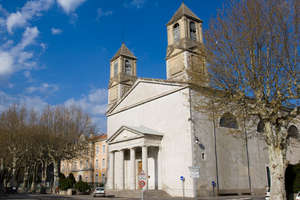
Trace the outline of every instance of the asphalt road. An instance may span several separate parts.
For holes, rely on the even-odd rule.
[[[66,196],[54,195],[50,194],[46,195],[34,194],[16,194],[12,195],[0,196],[0,199],[15,200],[23,199],[24,200],[75,200],[138,200],[141,198],[133,198],[103,197],[94,197],[90,195],[82,195]],[[228,196],[229,197],[215,197],[199,198],[199,200],[262,200],[265,198],[261,197],[240,197],[236,196],[232,197]],[[182,198],[169,198],[167,199],[159,199],[162,200],[182,200]],[[157,198],[155,199],[148,198],[144,200],[158,200]],[[188,198],[183,199],[186,200],[193,200],[195,199]]]

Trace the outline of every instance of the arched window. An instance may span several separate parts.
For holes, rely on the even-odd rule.
[[[118,72],[118,62],[117,60],[114,64],[114,76],[117,76]]]
[[[292,125],[288,128],[288,137],[298,138],[299,136],[299,132],[296,126]]]
[[[196,40],[197,39],[196,32],[196,26],[194,22],[190,22],[190,37],[192,40]]]
[[[125,72],[126,74],[131,75],[131,64],[129,60],[125,60]]]
[[[179,41],[180,37],[180,27],[178,23],[176,23],[173,27],[173,34],[174,40],[175,42]]]
[[[96,173],[95,178],[95,182],[98,182],[98,173]]]
[[[102,162],[102,168],[105,168],[105,159],[103,157]]]
[[[261,121],[260,121],[257,126],[257,132],[262,133],[264,132],[264,123]]]
[[[238,124],[236,119],[235,116],[230,113],[226,113],[221,117],[220,122],[220,127],[232,128],[237,129],[238,129]]]

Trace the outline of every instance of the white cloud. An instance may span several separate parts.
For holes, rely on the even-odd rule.
[[[7,52],[1,52],[0,50],[0,77],[6,75],[4,76],[9,75],[12,73],[13,73],[13,63],[14,61],[12,55]]]
[[[9,33],[12,33],[14,28],[21,27],[23,27],[28,24],[28,21],[32,19],[32,18],[36,16],[40,16],[42,11],[46,11],[47,10],[53,5],[54,1],[55,0],[31,0],[33,1],[28,1],[22,8],[21,10],[14,13],[12,13],[7,17],[6,24],[7,29]]]
[[[31,27],[33,28],[27,27],[24,33],[23,34],[21,42],[18,46],[22,49],[23,49],[29,45],[33,44],[35,40],[38,36],[39,35],[39,31],[38,31],[37,27]]]
[[[138,9],[143,7],[146,2],[146,0],[132,0],[129,2],[125,2],[124,5],[126,7],[134,7]]]
[[[48,94],[58,91],[59,87],[57,86],[59,85],[53,84],[44,83],[39,86],[33,86],[26,88],[26,92],[31,94],[32,93],[38,92],[41,93]]]
[[[6,109],[10,106],[14,104],[17,104],[26,106],[29,110],[32,109],[33,109],[39,112],[40,111],[42,111],[48,104],[48,103],[38,96],[22,96],[24,95],[17,96],[13,96],[6,93],[2,91],[0,91],[0,112],[4,111]]]
[[[103,11],[103,9],[102,8],[98,8],[97,11],[97,20],[101,18],[101,17],[108,16],[112,15],[113,13],[114,12],[110,10],[108,11]]]
[[[103,130],[105,130],[106,126],[105,111],[106,113],[107,105],[107,89],[99,88],[100,89],[95,89],[90,91],[88,95],[84,95],[79,99],[75,100],[74,98],[69,99],[63,103],[67,106],[71,106],[74,105],[80,107],[84,112],[89,113],[95,125]]]
[[[25,17],[23,17],[23,16],[19,11],[15,13],[12,13],[7,19],[6,24],[8,32],[12,33],[12,29],[16,27],[20,27],[25,26],[27,22]]]
[[[64,11],[68,14],[76,10],[77,8],[78,7],[87,0],[57,0],[57,3],[62,7]]]
[[[105,115],[107,104],[107,89],[100,88],[92,90],[87,94],[78,99],[73,98],[66,100],[63,104],[68,107],[71,106],[77,106],[81,108],[84,112],[89,114],[93,123],[99,128],[102,132],[106,130],[106,119]],[[43,83],[40,87],[32,87],[27,89],[30,93],[24,93],[27,95],[10,95],[0,90],[0,112],[3,111],[13,104],[25,105],[29,109],[33,109],[37,111],[42,111],[45,107],[49,105],[43,96],[44,94],[34,95],[33,91],[34,92],[43,92],[50,91],[47,89],[51,88],[59,87],[52,84]]]
[[[35,27],[27,27],[22,36],[22,38],[20,42],[14,46],[13,47],[13,42],[7,42],[2,46],[0,46],[0,77],[9,76],[13,73],[20,70],[25,69],[30,69],[35,68],[36,64],[33,59],[34,55],[32,52],[26,51],[25,52],[25,48],[29,46],[34,44],[37,37],[38,37],[39,33],[38,29]]]
[[[58,28],[51,28],[51,32],[53,35],[57,35],[62,33],[62,30]]]

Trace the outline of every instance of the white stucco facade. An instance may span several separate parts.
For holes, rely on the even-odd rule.
[[[268,183],[268,158],[266,145],[262,137],[258,137],[257,119],[236,119],[236,127],[221,126],[221,116],[229,112],[234,115],[235,110],[225,111],[214,116],[211,112],[206,112],[196,107],[197,103],[205,101],[204,90],[209,90],[207,72],[205,61],[197,49],[202,42],[202,21],[183,4],[182,4],[167,25],[168,45],[167,49],[166,66],[167,80],[138,78],[136,74],[136,58],[127,48],[124,43],[111,61],[111,67],[117,60],[121,63],[111,75],[109,86],[109,107],[107,111],[107,131],[109,148],[108,177],[106,189],[111,190],[135,190],[140,189],[138,182],[138,175],[143,171],[147,176],[145,190],[162,190],[173,196],[183,196],[190,197],[215,195],[216,192],[220,194],[264,194]],[[288,158],[289,163],[300,163],[300,145],[289,146]],[[189,84],[189,70],[198,73],[203,83],[202,87],[196,89]],[[191,178],[190,167],[199,168],[199,178]],[[124,73],[126,60],[134,63],[132,71]],[[196,36],[191,40],[190,25],[195,24]],[[173,28],[179,26],[180,32],[175,41]],[[294,125],[298,131],[300,122]],[[180,179],[181,175],[185,179],[183,183]],[[298,145],[299,141],[291,140]],[[191,64],[197,62],[197,67]],[[216,183],[215,188],[211,183]]]

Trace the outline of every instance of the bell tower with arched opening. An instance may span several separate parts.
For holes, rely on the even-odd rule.
[[[179,8],[167,24],[168,47],[167,48],[166,62],[167,78],[168,80],[185,81],[191,81],[193,74],[205,80],[205,85],[207,82],[207,71],[205,66],[205,62],[203,54],[203,47],[202,22],[183,2]]]
[[[126,46],[123,42],[121,46],[121,47],[113,57],[110,62],[110,78],[108,90],[108,103],[109,107],[111,105],[120,99],[121,99],[125,92],[129,90],[133,84],[137,77],[136,76],[136,63],[137,59],[133,54]]]

